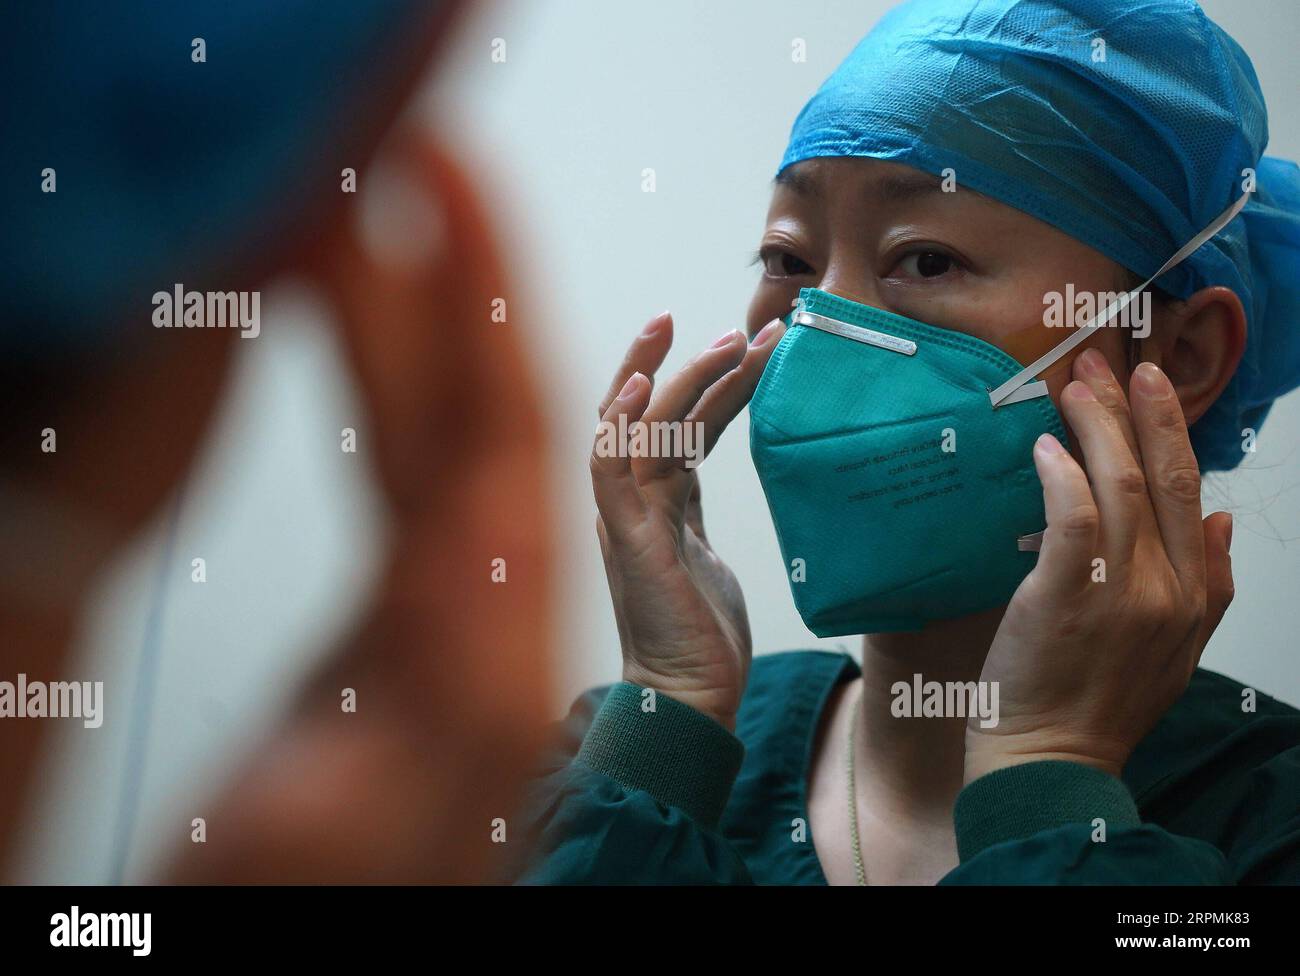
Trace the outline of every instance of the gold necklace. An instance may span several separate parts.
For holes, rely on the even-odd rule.
[[[847,760],[848,801],[849,805],[851,842],[857,884],[864,887],[867,883],[859,836],[858,815],[856,799],[855,770],[855,748],[856,732],[861,720],[863,693],[860,692],[855,703],[850,722],[848,739]]]

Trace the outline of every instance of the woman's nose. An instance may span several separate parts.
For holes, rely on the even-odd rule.
[[[832,260],[815,286],[823,291],[866,305],[882,307],[874,273],[864,262],[849,260],[838,261]]]

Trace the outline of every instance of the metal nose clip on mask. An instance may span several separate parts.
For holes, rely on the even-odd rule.
[[[998,348],[972,336],[917,321],[815,289],[802,290],[750,404],[751,453],[771,511],[797,609],[809,629],[819,637],[919,629],[930,621],[959,617],[1005,604],[1035,564],[1045,520],[1041,486],[1032,459],[1033,442],[1045,431],[1067,444],[1063,421],[1038,376],[1106,324],[1148,286],[1225,226],[1247,202],[1243,195],[1145,282],[1115,301],[1039,359],[1025,367]]]

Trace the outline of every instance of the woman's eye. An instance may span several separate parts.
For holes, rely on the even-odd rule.
[[[935,251],[918,251],[906,256],[899,262],[898,267],[905,275],[926,278],[933,278],[944,274],[956,268],[956,263],[952,257],[944,253]]]
[[[766,275],[776,278],[792,277],[811,273],[812,269],[808,264],[789,252],[777,250],[762,250],[759,256]]]

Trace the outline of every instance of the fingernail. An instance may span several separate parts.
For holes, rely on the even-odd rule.
[[[740,330],[732,329],[717,339],[710,347],[712,349],[721,348],[732,343],[736,337],[740,335]]]
[[[1136,385],[1141,392],[1148,396],[1157,397],[1166,395],[1169,390],[1168,380],[1158,366],[1150,362],[1142,362],[1136,369],[1134,373]]]
[[[764,326],[755,336],[751,342],[751,346],[757,347],[763,344],[778,328],[782,326],[782,322],[779,318],[773,320]]]
[[[642,374],[638,372],[628,378],[616,399],[621,401],[629,399],[635,390],[639,387],[640,379]]]
[[[671,314],[669,311],[665,310],[650,320],[641,333],[642,337],[648,337],[657,333],[666,323],[669,319]]]
[[[1076,399],[1095,402],[1097,397],[1086,383],[1077,380],[1070,383],[1066,388],[1065,393]]]
[[[1038,438],[1035,446],[1044,453],[1050,455],[1057,455],[1066,453],[1063,447],[1057,439],[1052,435],[1048,433],[1044,433]]]
[[[1089,348],[1080,355],[1079,360],[1084,372],[1088,375],[1096,377],[1104,377],[1110,372],[1108,363],[1104,355],[1098,350],[1094,348]]]
[[[1226,532],[1225,546],[1230,553],[1232,543],[1234,522],[1233,516],[1229,512],[1228,517],[1228,522]]]

